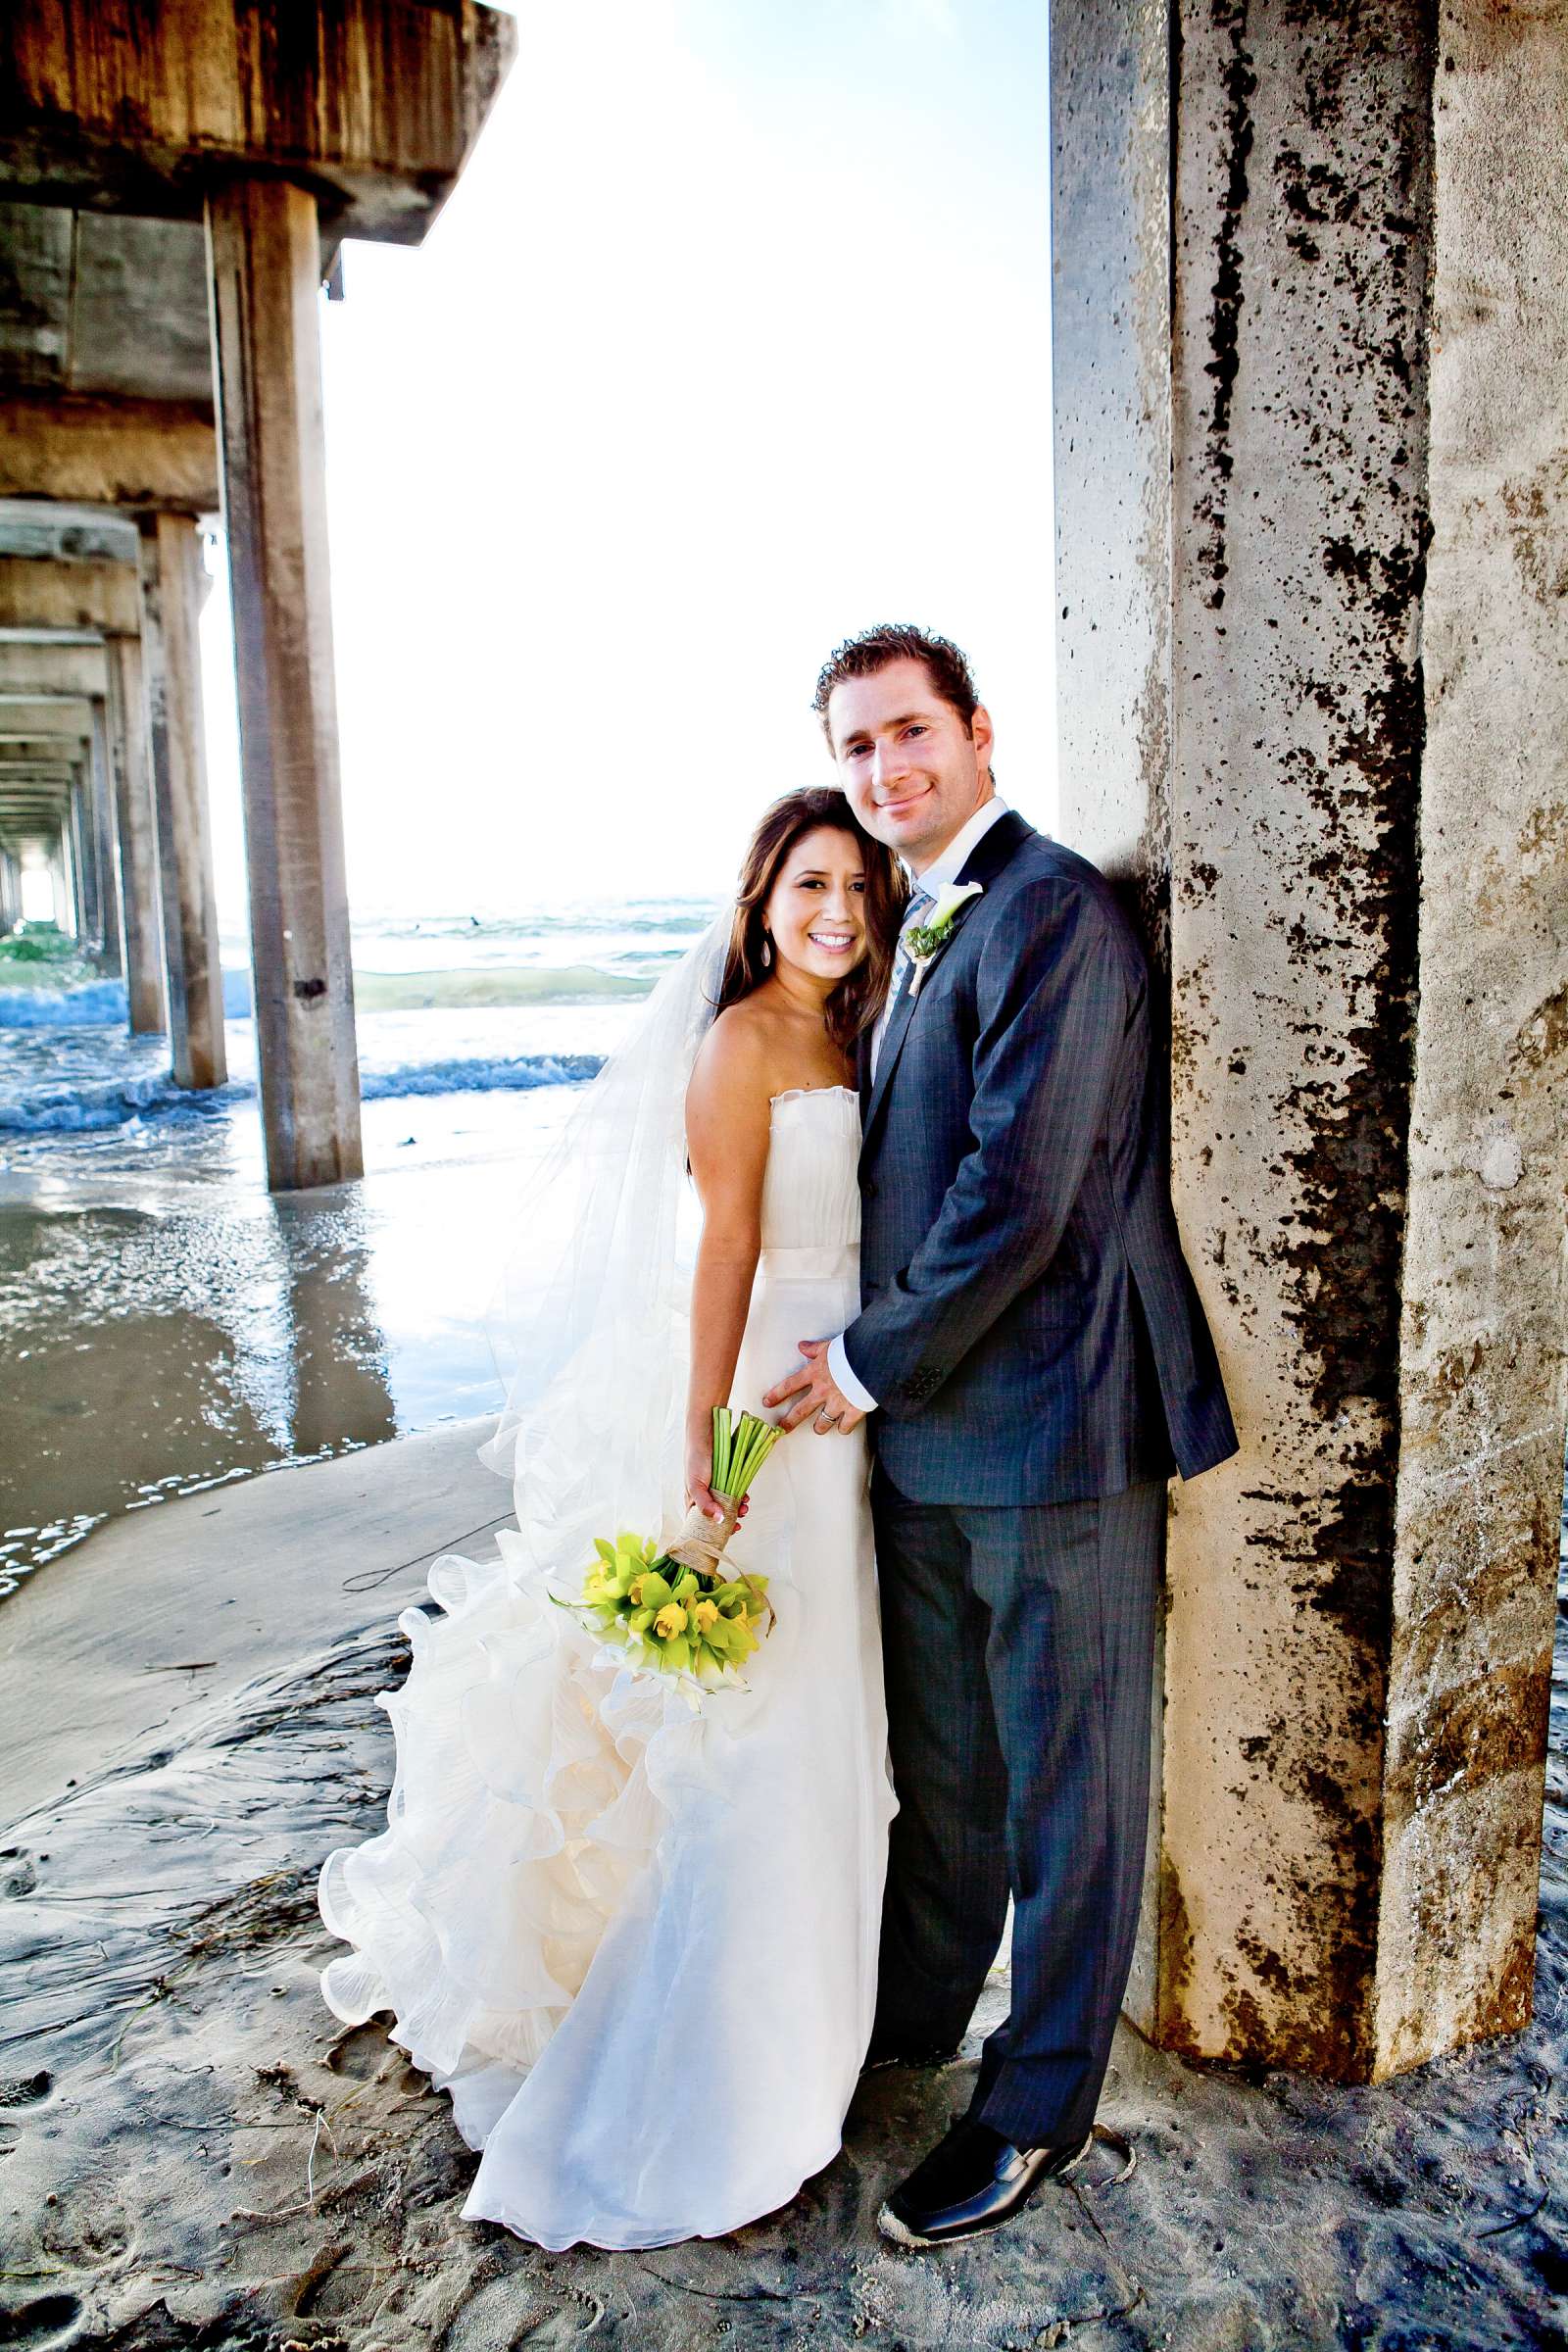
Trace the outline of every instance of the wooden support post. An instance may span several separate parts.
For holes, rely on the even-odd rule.
[[[142,520],[143,645],[153,770],[173,1083],[193,1090],[217,1087],[227,1078],[222,997],[210,834],[197,628],[202,556],[193,516],[163,513]]]
[[[318,334],[319,240],[315,197],[280,180],[241,180],[209,196],[207,208],[224,509],[230,566],[261,1086],[270,1187],[284,1190],[358,1177],[363,1167],[330,611]]]
[[[168,1027],[163,970],[156,829],[141,644],[138,636],[122,635],[109,640],[109,730],[117,808],[129,1027],[132,1034],[159,1034]]]

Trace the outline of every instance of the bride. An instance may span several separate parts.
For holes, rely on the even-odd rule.
[[[784,2204],[834,2156],[870,2032],[891,1793],[862,1428],[794,1431],[766,1460],[727,1560],[766,1580],[777,1623],[734,1687],[702,1697],[626,1665],[551,1597],[575,1598],[597,1535],[673,1526],[683,1495],[711,1516],[711,1407],[756,1407],[808,1341],[839,1332],[858,1312],[859,1110],[854,1057],[886,994],[905,885],[891,852],[865,835],[837,789],[791,793],[765,812],[747,853],[734,907],[655,993],[633,1037],[601,1071],[525,1208],[529,1257],[510,1318],[525,1350],[490,1460],[514,1472],[518,1526],[492,1564],[440,1559],[428,1578],[438,1614],[405,1613],[414,1661],[402,1690],[383,1696],[399,1749],[386,1832],[325,1861],[319,1898],[326,1927],[351,1947],[323,1972],[325,2001],[349,2025],[390,2009],[392,2036],[453,2100],[458,2129],[483,2155],[464,2211],[548,2246],[646,2247],[728,2231]],[[692,1265],[691,1189],[703,1212]]]

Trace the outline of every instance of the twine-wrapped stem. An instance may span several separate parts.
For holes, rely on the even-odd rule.
[[[675,1541],[666,1548],[669,1560],[721,1583],[733,1573],[722,1564],[724,1550],[738,1524],[743,1499],[715,1493],[714,1499],[722,1505],[722,1517],[714,1522],[696,1505],[691,1507]],[[734,1581],[744,1584],[758,1612],[766,1614],[766,1631],[770,1633],[774,1620],[772,1604],[751,1577],[743,1571],[733,1571]]]
[[[718,1562],[738,1523],[741,1500],[715,1494],[715,1498],[722,1506],[723,1515],[719,1521],[710,1520],[696,1504],[690,1508],[674,1543],[668,1546],[668,1558],[701,1574],[718,1574]]]

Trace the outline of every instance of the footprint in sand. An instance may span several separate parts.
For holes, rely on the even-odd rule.
[[[53,2078],[47,2070],[39,2070],[31,2076],[15,2078],[0,2078],[0,2110],[13,2112],[41,2104],[48,2097],[53,2086]]]
[[[28,2348],[28,2352],[47,2352],[47,2347],[66,2343],[81,2315],[82,2307],[78,2299],[69,2293],[52,2293],[9,2312],[0,2306],[0,2322],[5,2328],[4,2341],[8,2344]]]
[[[384,2023],[371,2021],[341,2033],[322,2055],[321,2062],[328,2071],[355,2080],[384,2083],[395,2078],[401,2086],[422,2092],[427,2088],[427,2078],[415,2072],[402,2051],[388,2041]]]
[[[31,1859],[22,1848],[0,1849],[0,1897],[16,1897],[31,1893],[37,1886],[37,1875]]]

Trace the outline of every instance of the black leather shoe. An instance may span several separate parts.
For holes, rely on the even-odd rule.
[[[1073,2143],[1020,2150],[986,2125],[966,2119],[959,2121],[879,2211],[878,2225],[882,2234],[895,2243],[912,2249],[944,2244],[996,2229],[1023,2209],[1044,2180],[1065,2177],[1077,2166],[1091,2145],[1092,2133]]]
[[[873,2044],[868,2050],[860,2070],[861,2075],[875,2074],[897,2068],[915,2070],[934,2069],[954,2062],[959,2054],[958,2046],[918,2048]]]

